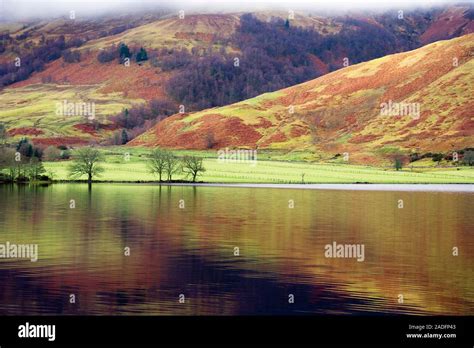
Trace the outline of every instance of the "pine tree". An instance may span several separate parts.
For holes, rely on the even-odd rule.
[[[142,47],[139,51],[136,56],[136,61],[139,62],[148,60],[148,58],[146,50]]]
[[[126,108],[124,111],[124,126],[125,128],[129,128],[129,110]]]
[[[126,58],[130,58],[131,57],[131,53],[129,47],[126,45],[122,43],[121,45],[120,43],[119,50],[120,62],[123,63]]]

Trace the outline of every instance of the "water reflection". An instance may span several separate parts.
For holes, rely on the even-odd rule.
[[[472,235],[474,194],[465,193],[334,191],[275,189],[125,185],[99,184],[88,190],[87,185],[64,184],[45,187],[0,186],[0,242],[39,243],[39,262],[0,259],[0,314],[155,314],[172,315],[223,314],[345,314],[356,313],[473,314],[474,284],[472,274],[474,239]],[[358,262],[354,259],[329,259],[324,257],[324,245],[334,242],[365,244],[365,262]],[[69,294],[76,294],[76,304],[69,304]],[[185,294],[186,304],[178,303],[179,294]],[[457,245],[460,255],[454,258],[452,250]],[[402,198],[405,207],[399,210],[397,203]],[[125,247],[130,248],[130,256],[124,256]],[[404,304],[397,302],[400,294],[404,296]],[[294,296],[294,303],[288,303],[290,293]],[[75,200],[75,209],[70,208],[71,199]],[[294,201],[294,208],[289,208],[289,200]],[[237,246],[240,256],[234,255]]]

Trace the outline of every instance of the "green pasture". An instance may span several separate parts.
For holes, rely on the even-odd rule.
[[[356,165],[336,163],[313,163],[294,161],[270,160],[271,156],[267,153],[260,156],[256,162],[218,162],[216,151],[176,151],[176,156],[193,155],[203,157],[206,172],[199,177],[199,181],[214,183],[352,183],[360,182],[377,183],[474,183],[474,169],[467,167],[439,168],[431,167],[411,169],[407,167],[398,172],[391,168],[379,168]],[[102,165],[105,170],[95,181],[135,182],[144,181],[156,181],[157,177],[151,174],[147,167],[149,149],[119,147],[109,147],[102,150],[105,156],[105,161]],[[55,162],[45,162],[45,168],[53,174],[54,180],[69,180],[67,169],[70,161],[59,161]],[[185,179],[184,175],[175,175],[173,179]]]

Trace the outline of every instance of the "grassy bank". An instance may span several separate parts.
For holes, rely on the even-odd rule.
[[[401,171],[387,168],[378,168],[338,163],[327,163],[323,164],[276,160],[270,160],[270,154],[262,154],[256,163],[224,163],[217,161],[216,151],[181,151],[176,153],[180,156],[190,154],[204,157],[205,173],[199,177],[199,181],[214,183],[352,183],[360,182],[377,183],[474,183],[474,169],[469,167],[449,168],[437,168],[430,166],[423,168],[405,168]],[[112,147],[103,150],[106,159],[102,166],[105,170],[101,177],[96,177],[96,181],[128,182],[151,181],[156,181],[157,177],[149,173],[146,164],[148,150]],[[68,161],[60,161],[58,162],[44,162],[45,168],[49,171],[54,173],[54,180],[69,180],[67,173]],[[178,180],[185,179],[183,175],[177,175],[172,178]]]

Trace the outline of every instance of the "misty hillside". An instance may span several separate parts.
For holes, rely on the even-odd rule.
[[[341,68],[390,54],[410,50],[432,41],[463,35],[472,31],[472,8],[464,5],[428,10],[406,11],[400,19],[396,10],[374,15],[356,13],[333,17],[298,13],[288,19],[288,12],[266,11],[249,14],[240,13],[222,14],[190,14],[180,18],[174,13],[165,12],[104,17],[70,21],[63,19],[0,24],[0,87],[0,122],[4,123],[13,138],[28,136],[38,144],[70,145],[97,142],[109,144],[118,142],[116,133],[126,131],[128,141],[181,109],[187,112],[226,105],[305,82]],[[93,120],[79,116],[57,116],[57,104],[65,102],[94,103],[96,116]],[[17,66],[18,57],[22,63]]]

